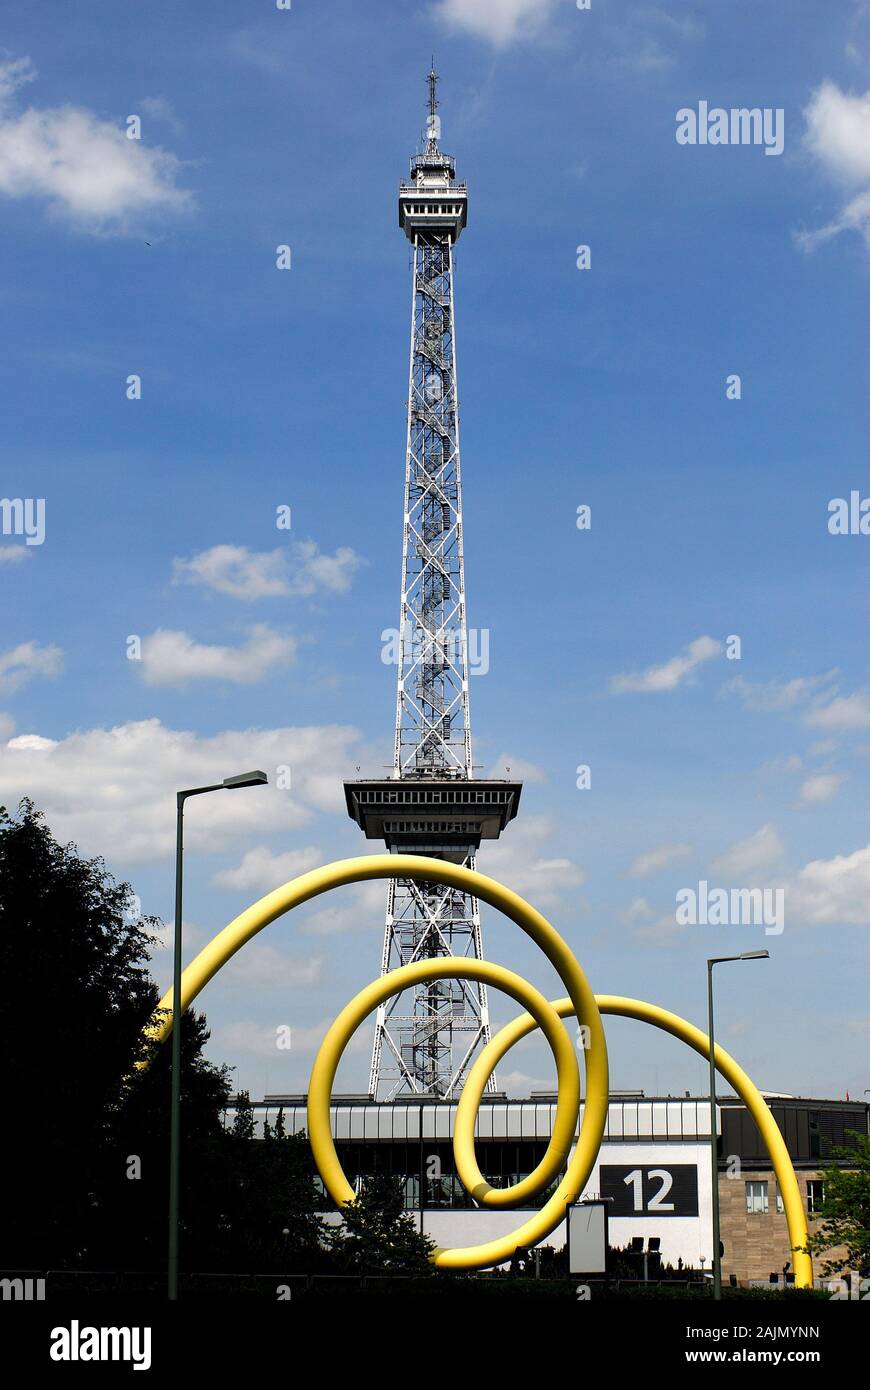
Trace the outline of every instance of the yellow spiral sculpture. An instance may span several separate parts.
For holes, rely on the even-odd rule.
[[[354,1201],[356,1195],[341,1167],[331,1133],[330,1100],[337,1067],[350,1038],[369,1013],[388,998],[422,982],[443,977],[477,980],[509,993],[526,1011],[493,1037],[471,1069],[457,1107],[453,1143],[457,1174],[478,1205],[509,1208],[528,1201],[562,1176],[547,1203],[510,1233],[477,1246],[435,1249],[431,1260],[440,1268],[467,1270],[492,1266],[510,1259],[518,1247],[535,1246],[565,1218],[566,1207],[578,1199],[594,1167],[606,1125],[609,1095],[607,1048],[600,1014],[611,1013],[639,1019],[668,1031],[708,1058],[710,1040],[691,1024],[656,1006],[614,996],[594,996],[578,960],[550,923],[518,894],[478,871],[422,856],[380,854],[335,862],[297,877],[249,907],[212,940],[182,973],[180,1006],[183,1013],[218,970],[256,933],[287,911],[333,888],[366,880],[388,878],[440,883],[477,896],[515,922],[535,941],[563,980],[569,996],[552,1003],[514,972],[494,963],[451,956],[425,959],[399,968],[369,984],[344,1008],[328,1031],[314,1062],[308,1093],[308,1135],[315,1161],[327,1191],[340,1208]],[[535,1172],[509,1188],[493,1188],[485,1180],[476,1161],[474,1131],[479,1106],[492,1070],[515,1042],[539,1026],[553,1051],[558,1077],[558,1098],[551,1140]],[[717,1045],[715,1064],[748,1106],[767,1145],[785,1208],[797,1286],[812,1286],[812,1263],[806,1252],[807,1228],[796,1177],[783,1138],[764,1099],[735,1061]],[[171,989],[163,998],[145,1034],[152,1043],[165,1040],[173,1025],[174,1003]],[[580,1081],[577,1051],[560,1019],[575,1015],[580,1024],[585,1068],[585,1102],[578,1136]]]

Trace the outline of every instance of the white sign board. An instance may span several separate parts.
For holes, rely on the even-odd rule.
[[[607,1232],[607,1203],[590,1201],[569,1206],[567,1210],[569,1274],[604,1274],[606,1270]]]

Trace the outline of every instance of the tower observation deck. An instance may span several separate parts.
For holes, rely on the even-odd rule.
[[[447,859],[473,867],[481,840],[496,839],[517,812],[522,786],[517,782],[473,777],[454,311],[453,249],[467,222],[467,185],[456,181],[454,159],[441,151],[435,67],[429,74],[429,107],[423,151],[410,160],[410,178],[399,186],[399,222],[413,246],[412,293],[397,694],[393,767],[390,777],[345,782],[348,812],[369,839],[383,840],[389,850]],[[486,987],[470,980],[440,980],[423,984],[381,1005],[377,1014],[370,1078],[370,1095],[383,1100],[414,1094],[454,1098],[472,1061],[491,1036]],[[436,884],[398,880],[389,883],[381,966],[382,975],[410,961],[446,955],[482,957],[479,900]]]

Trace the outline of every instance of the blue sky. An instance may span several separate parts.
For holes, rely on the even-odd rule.
[[[0,97],[3,497],[45,499],[45,543],[0,535],[5,620],[0,645],[0,800],[32,794],[57,832],[132,881],[145,910],[172,919],[174,789],[262,765],[274,786],[191,803],[185,922],[191,952],[254,899],[302,869],[365,849],[344,813],[340,779],[390,762],[395,670],[381,662],[381,632],[398,621],[408,304],[408,247],[397,225],[396,190],[421,133],[430,54],[441,72],[443,141],[470,187],[470,220],[456,253],[469,622],[490,632],[491,667],[470,683],[476,755],[482,773],[510,767],[526,779],[521,817],[479,864],[545,910],[576,950],[596,990],[648,998],[701,1022],[707,955],[768,946],[771,962],[721,968],[720,1037],[765,1088],[834,1097],[870,1086],[866,940],[870,922],[868,536],[829,533],[829,500],[868,495],[866,296],[870,263],[870,6],[793,0],[729,4],[468,0],[399,4],[293,0],[292,7],[153,3],[143,6],[30,7],[4,21]],[[317,1040],[344,1000],[378,971],[384,886],[337,894],[268,929],[200,998],[214,1032],[209,1052],[254,1093],[304,1090]],[[614,1020],[609,1029],[613,1085],[667,1093],[703,1087],[703,1064],[674,1043]],[[675,894],[699,884],[785,889],[785,929],[675,925]],[[782,109],[785,147],[678,145],[676,112],[699,105]],[[563,992],[517,929],[486,914],[484,954]],[[533,1039],[517,1048],[501,1081],[519,1094],[552,1078],[547,1050]],[[369,1037],[363,1033],[339,1076],[343,1090],[366,1084]],[[275,1049],[277,1026],[293,1029],[292,1051]],[[279,245],[292,247],[292,270],[275,268]],[[591,270],[576,269],[577,245],[591,246]],[[576,529],[579,505],[592,506],[592,529]],[[126,139],[128,116],[141,117],[141,141]],[[591,788],[576,789],[577,765],[591,767]],[[729,375],[741,376],[741,399],[725,397]],[[741,637],[740,660],[726,658],[727,636]],[[279,507],[292,508],[292,529],[275,527]]]

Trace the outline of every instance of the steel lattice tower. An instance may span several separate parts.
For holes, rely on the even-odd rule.
[[[521,789],[519,783],[473,779],[454,313],[453,248],[467,221],[467,186],[456,181],[454,160],[441,152],[435,67],[429,74],[429,108],[424,151],[411,159],[410,180],[399,185],[399,222],[413,246],[412,291],[400,624],[397,645],[398,674],[393,774],[389,779],[345,783],[348,809],[370,838],[384,839],[389,849],[446,858],[473,867],[481,838],[495,838],[516,813]],[[393,999],[378,1009],[370,1078],[371,1096],[388,1100],[408,1091],[447,1098],[454,1096],[471,1061],[490,1035],[486,987],[470,981],[435,981]],[[482,956],[478,899],[436,884],[390,881],[380,973],[421,958],[444,955]]]

